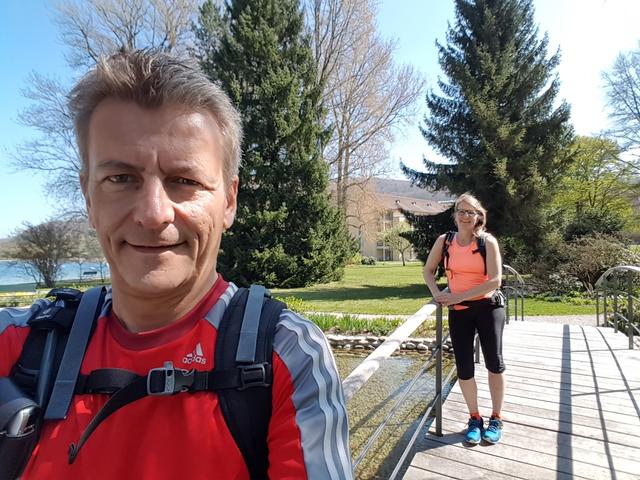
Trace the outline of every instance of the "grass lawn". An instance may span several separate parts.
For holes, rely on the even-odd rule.
[[[343,280],[327,284],[295,289],[272,289],[273,294],[280,298],[296,297],[304,302],[305,309],[322,312],[337,312],[388,315],[400,314],[407,315],[415,313],[421,306],[430,301],[431,297],[422,277],[422,266],[419,262],[409,263],[404,267],[398,262],[384,262],[373,266],[353,265],[347,267]],[[568,300],[564,302],[552,302],[526,298],[525,303],[525,315],[550,315],[595,314],[595,305],[577,305]],[[300,310],[299,306],[292,301],[292,308]]]
[[[384,262],[373,266],[353,265],[347,267],[343,280],[327,284],[295,289],[272,289],[273,295],[287,300],[291,308],[298,311],[339,312],[352,314],[407,315],[413,314],[423,305],[432,299],[422,277],[422,265],[418,262],[408,263],[404,268],[400,262]],[[592,301],[585,305],[585,299],[569,299],[554,302],[528,297],[525,301],[525,315],[562,315],[595,314],[595,305]],[[39,291],[35,296],[32,285],[24,290],[30,290],[30,294],[0,293],[0,307],[28,305],[38,296],[42,296],[47,290]],[[80,286],[75,284],[70,286],[85,289],[89,284]]]

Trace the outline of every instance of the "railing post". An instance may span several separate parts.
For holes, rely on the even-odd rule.
[[[618,331],[618,282],[617,277],[614,277],[613,286],[613,314],[614,328],[614,332],[617,333]]]
[[[436,312],[436,346],[437,350],[436,357],[436,402],[435,406],[436,414],[436,435],[442,436],[442,380],[442,372],[443,368],[442,364],[443,336],[443,319],[442,306],[438,304]]]
[[[608,282],[605,281],[603,285],[603,326],[608,326],[608,309],[607,294]]]
[[[509,325],[509,298],[510,300],[509,292],[512,290],[509,288],[505,288],[505,289],[507,293],[505,296],[505,300],[504,311],[507,317],[507,325]],[[517,303],[518,297],[514,294]],[[518,318],[516,314],[516,316],[516,321]]]
[[[627,331],[629,343],[629,349],[633,349],[633,298],[632,294],[633,288],[633,283],[632,272],[628,272],[627,297]]]
[[[620,265],[606,270],[595,283],[596,291],[596,315],[597,325],[600,326],[600,295],[602,295],[603,326],[612,326],[615,332],[621,331],[622,333],[626,333],[629,339],[629,348],[633,350],[634,337],[634,333],[638,331],[634,322],[634,302],[638,299],[634,295],[634,286],[635,274],[640,274],[640,266],[634,265]],[[626,312],[626,316],[619,311],[623,308],[625,289],[627,297]],[[609,305],[610,297],[612,298],[611,305]],[[626,289],[624,273],[626,276]]]
[[[524,300],[525,302],[524,289],[521,293],[521,321],[524,321]]]

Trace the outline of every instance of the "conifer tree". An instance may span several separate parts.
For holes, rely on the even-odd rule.
[[[443,164],[423,159],[428,173],[423,173],[403,167],[405,174],[420,186],[447,190],[456,196],[468,190],[476,195],[488,210],[488,229],[494,233],[518,238],[534,249],[541,243],[548,228],[545,209],[562,174],[571,162],[570,150],[566,148],[572,140],[573,132],[569,122],[570,110],[565,101],[555,105],[559,82],[554,70],[559,62],[559,52],[547,58],[548,39],[546,35],[540,38],[534,19],[532,0],[455,0],[456,12],[455,24],[448,29],[445,46],[437,42],[440,66],[447,78],[438,80],[439,92],[432,91],[427,96],[428,113],[421,129],[425,140],[450,162]]]
[[[270,286],[295,287],[341,278],[344,265],[353,252],[353,242],[348,234],[343,216],[330,202],[327,167],[321,157],[321,146],[324,134],[322,110],[319,106],[322,88],[317,82],[315,66],[308,39],[304,33],[303,15],[297,0],[229,0],[219,7],[209,0],[200,9],[199,25],[196,29],[197,53],[204,71],[228,93],[242,115],[244,128],[243,152],[236,222],[223,237],[219,267],[224,276],[241,284],[260,282]]]

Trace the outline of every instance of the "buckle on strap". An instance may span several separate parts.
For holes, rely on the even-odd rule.
[[[271,372],[269,363],[262,363],[260,364],[255,364],[242,366],[238,366],[240,385],[237,389],[241,391],[253,387],[269,387],[271,384],[271,380],[270,376]]]
[[[152,396],[167,395],[188,391],[193,385],[195,377],[195,369],[189,370],[179,369],[175,369],[172,362],[165,362],[163,367],[151,369],[147,375],[147,394]]]

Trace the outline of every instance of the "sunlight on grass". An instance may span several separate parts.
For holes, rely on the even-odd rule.
[[[292,296],[304,302],[305,308],[291,308],[303,311],[356,313],[386,315],[411,315],[432,299],[422,277],[422,265],[418,262],[409,263],[404,267],[398,262],[386,262],[372,266],[352,265],[346,268],[343,280],[322,285],[293,289],[272,289],[273,294],[286,301]],[[595,306],[590,300],[588,304],[577,305],[570,299],[554,302],[527,297],[525,301],[525,315],[568,315],[595,314]]]

